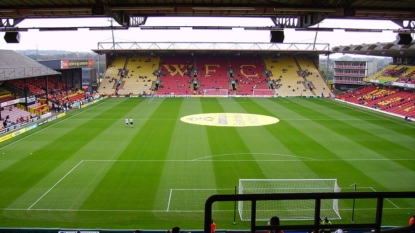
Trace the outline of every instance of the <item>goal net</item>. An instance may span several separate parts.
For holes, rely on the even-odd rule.
[[[221,89],[217,88],[219,89],[205,89],[204,92],[203,91],[205,97],[228,97],[228,90],[226,89]]]
[[[272,89],[253,89],[253,91],[252,96],[255,97],[274,97],[275,95],[275,91]]]
[[[337,184],[337,179],[239,179],[239,194],[256,194],[279,193],[315,193],[338,192],[341,190]],[[256,221],[268,221],[270,217],[276,215],[282,220],[314,220],[315,200],[268,200],[266,201],[257,201],[256,206]],[[330,219],[341,219],[338,208],[338,199],[321,199],[321,217],[327,216]],[[251,201],[238,201],[238,211],[242,221],[250,221],[251,217]]]

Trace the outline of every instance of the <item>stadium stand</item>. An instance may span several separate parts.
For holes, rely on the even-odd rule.
[[[277,89],[276,91],[279,96],[313,96],[314,94],[310,91],[307,88],[303,82],[303,78],[300,76],[298,68],[295,59],[292,57],[264,57],[265,64],[267,69],[271,72],[272,77],[271,78],[277,85]]]
[[[398,81],[399,82],[415,84],[415,66],[407,66],[407,69],[402,74]]]
[[[400,80],[399,79],[400,75],[406,72],[406,70],[408,70],[407,66],[397,65],[388,65],[373,75],[363,80],[369,83],[370,79],[375,79],[385,81],[392,81],[392,82]]]
[[[152,85],[157,79],[154,72],[158,70],[160,61],[160,57],[156,56],[135,56],[128,58],[126,63],[125,70],[121,71],[121,75],[120,79],[122,82],[122,87],[118,90],[118,94],[124,95],[129,94],[149,94],[152,90]]]
[[[159,90],[156,92],[161,95],[172,95],[170,94],[184,95],[193,93],[190,83],[193,79],[198,79],[198,77],[193,77],[194,75],[198,76],[198,74],[193,72],[194,62],[194,58],[190,56],[179,56],[168,56],[162,57],[161,63],[162,63],[158,73],[160,83]]]
[[[228,56],[220,56],[216,55],[216,56],[198,56],[194,59],[196,59],[196,64],[197,64],[196,68],[200,74],[199,79],[201,87],[199,94],[203,93],[204,89],[230,89],[229,75],[229,71],[230,65]]]
[[[399,89],[387,88],[383,88],[373,86],[360,89],[353,92],[340,95],[335,98],[349,102],[366,106],[372,108],[391,113],[399,115],[403,117],[406,116],[413,118],[415,117],[415,94],[411,92],[405,91],[400,91]]]
[[[10,124],[15,123],[22,121],[27,120],[28,116],[29,116],[32,114],[24,110],[14,106],[7,106],[3,112],[2,110],[2,118],[7,119],[8,125],[12,125]]]
[[[13,100],[14,98],[13,94],[10,91],[3,88],[0,88],[0,103],[2,102],[6,102],[10,100]]]
[[[312,85],[312,91],[316,95],[320,95],[323,97],[331,97],[333,94],[330,89],[324,81],[316,66],[313,61],[309,58],[305,57],[296,57],[297,63],[298,61],[299,66],[304,78],[304,82],[309,82],[310,84],[310,88]]]
[[[231,64],[230,66],[233,74],[229,76],[233,77],[237,82],[237,94],[242,95],[252,95],[253,89],[268,89],[269,87],[267,82],[268,78],[264,73],[265,69],[262,57],[258,56],[248,56],[250,57],[242,56],[236,56],[230,59]]]
[[[25,85],[25,83],[26,82],[21,79],[16,79],[18,80],[10,80],[6,81],[6,85],[16,89],[17,90],[23,93],[26,85],[28,89],[28,92],[33,95],[40,96],[44,94],[45,94],[45,92],[44,90],[33,85],[30,79],[27,80]]]
[[[24,88],[26,85],[29,95],[34,95],[39,98],[46,98],[46,77],[35,77],[33,78],[28,78],[24,81],[23,79],[13,80],[9,80],[5,82],[5,86],[13,90],[20,96],[24,96]],[[67,90],[66,86],[67,85],[58,80],[53,78],[49,78],[47,82],[48,84],[48,99],[52,99],[56,98],[60,99],[70,94],[71,94],[71,90]]]
[[[127,57],[123,56],[118,56],[111,60],[107,68],[99,88],[99,92],[105,94],[114,94],[116,93],[118,81],[120,81],[121,75],[121,70],[125,68],[125,64],[127,59]]]

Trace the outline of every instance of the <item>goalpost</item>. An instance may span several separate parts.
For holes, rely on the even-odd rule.
[[[221,89],[217,88],[219,89],[204,89],[203,95],[205,96],[203,97],[226,97],[230,96],[228,94],[228,89]]]
[[[312,193],[335,192],[340,192],[341,190],[337,183],[337,179],[239,179],[239,194],[256,194],[279,193]],[[257,201],[256,206],[256,221],[268,221],[270,217],[276,215],[282,220],[314,220],[315,200],[272,200],[268,201]],[[341,219],[338,207],[338,199],[321,199],[321,217],[327,216],[330,219]],[[251,217],[251,201],[238,201],[238,211],[242,221],[250,221]]]
[[[277,94],[275,94],[275,90],[271,89],[253,89],[252,96],[253,97],[273,97]]]

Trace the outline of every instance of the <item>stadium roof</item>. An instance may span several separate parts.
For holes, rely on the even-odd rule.
[[[232,0],[222,1],[216,0],[212,1],[198,0],[121,0],[47,0],[15,0],[11,1],[0,1],[0,25],[5,30],[15,30],[18,23],[25,19],[38,18],[63,18],[86,17],[111,17],[123,27],[137,27],[145,24],[147,17],[158,16],[192,16],[231,17],[235,16],[242,17],[270,17],[274,22],[276,27],[287,28],[307,28],[320,22],[325,19],[369,19],[392,20],[403,28],[414,30],[414,22],[405,22],[405,20],[411,20],[415,22],[415,5],[413,0],[254,0]]]
[[[395,42],[385,43],[364,44],[358,45],[352,45],[336,46],[332,48],[332,53],[338,53],[358,55],[378,56],[389,57],[415,57],[415,43],[413,40],[410,44],[406,45],[400,45]]]
[[[287,54],[291,55],[296,54],[309,55],[327,54],[331,52],[329,44],[325,43],[318,43],[314,44],[306,43],[288,43],[282,44],[258,42],[257,43],[239,42],[114,42],[100,42],[97,49],[91,50],[97,53],[108,54],[113,53],[119,55],[127,55],[152,54],[159,55],[165,53],[171,54],[174,53],[200,54],[204,53],[217,54],[233,54],[237,55],[246,54],[254,55],[256,53],[266,54],[267,53],[278,54],[282,55]]]
[[[29,58],[14,51],[10,50],[0,50],[0,81],[32,77],[37,77],[51,75],[57,75],[61,73],[55,71]]]

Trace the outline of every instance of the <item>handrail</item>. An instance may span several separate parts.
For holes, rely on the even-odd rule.
[[[245,201],[251,201],[251,227],[250,231],[254,233],[258,230],[277,230],[282,228],[285,230],[298,230],[311,229],[318,233],[321,227],[320,222],[320,214],[321,200],[326,199],[377,199],[376,214],[374,223],[356,224],[333,224],[329,226],[332,228],[346,228],[350,229],[365,228],[369,228],[373,229],[375,233],[381,232],[382,215],[384,198],[415,198],[415,191],[408,191],[406,192],[352,192],[330,193],[286,193],[264,194],[219,194],[210,196],[205,203],[204,233],[210,233],[210,227],[212,216],[212,206],[214,202]],[[314,224],[310,225],[270,226],[256,226],[256,202],[265,200],[315,200]],[[411,226],[413,230],[415,226]]]

